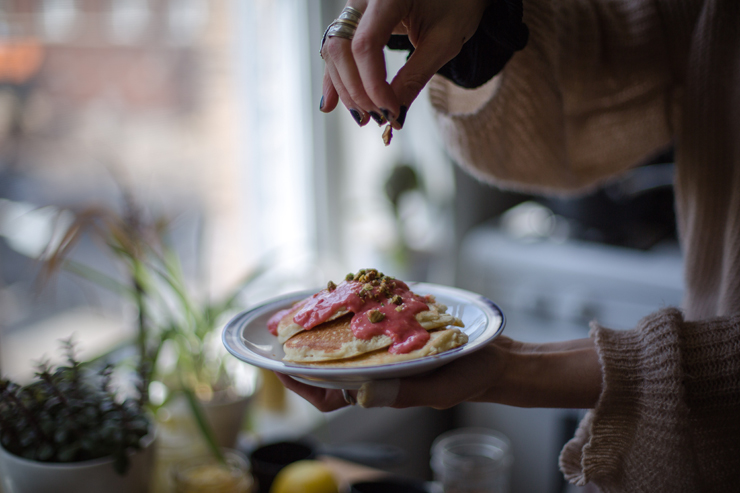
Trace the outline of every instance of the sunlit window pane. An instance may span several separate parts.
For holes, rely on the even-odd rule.
[[[110,25],[111,29],[110,34],[112,42],[124,44],[130,44],[135,42],[140,39],[151,18],[150,6],[148,0],[111,0],[110,15]]]
[[[50,42],[62,42],[69,39],[73,32],[77,18],[77,2],[74,0],[43,0],[39,17],[39,22],[44,39]]]

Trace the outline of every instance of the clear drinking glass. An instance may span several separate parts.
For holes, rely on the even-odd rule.
[[[181,461],[174,465],[172,472],[172,476],[175,493],[251,493],[254,481],[249,471],[248,463],[242,455],[232,450],[224,450],[225,464],[221,463],[211,454],[199,456]]]
[[[509,492],[510,472],[513,459],[508,438],[499,432],[482,428],[461,428],[444,433],[434,441],[431,451],[431,464],[435,480],[443,489],[444,493],[505,493]]]

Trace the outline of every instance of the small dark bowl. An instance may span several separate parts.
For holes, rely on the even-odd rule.
[[[391,479],[387,478],[382,480],[372,481],[367,481],[357,482],[350,485],[350,493],[428,493],[423,484],[419,482],[405,479]]]
[[[253,475],[258,484],[258,489],[259,493],[268,493],[276,475],[282,468],[296,461],[315,458],[315,449],[306,443],[285,441],[265,445],[257,448],[250,455],[250,461]]]

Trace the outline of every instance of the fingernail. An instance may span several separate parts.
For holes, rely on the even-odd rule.
[[[372,119],[379,125],[381,125],[385,123],[385,119],[379,114],[376,112],[371,112],[369,113]]]
[[[393,405],[397,399],[400,387],[400,379],[390,379],[388,380],[379,380],[363,383],[357,394],[357,401],[359,405],[365,408],[374,407],[385,407]]]
[[[363,118],[361,114],[357,110],[353,109],[349,109],[350,113],[357,123],[358,125],[362,126],[362,122]]]
[[[393,120],[392,113],[391,115],[390,111],[384,108],[380,108],[380,110],[386,120],[389,121]]]
[[[408,107],[404,105],[403,104],[400,108],[400,113],[397,119],[396,120],[400,125],[402,127],[405,121],[405,120],[407,113]]]
[[[324,104],[324,97],[322,94],[320,101],[319,107],[320,111],[323,110]]]

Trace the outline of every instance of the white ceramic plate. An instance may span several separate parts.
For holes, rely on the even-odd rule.
[[[297,301],[311,295],[317,291],[295,293],[283,296],[241,313],[234,317],[224,328],[222,339],[228,351],[240,360],[258,367],[290,375],[297,380],[318,387],[342,389],[358,389],[365,381],[398,378],[427,372],[481,348],[498,336],[503,330],[505,323],[503,312],[495,303],[481,296],[461,289],[426,283],[409,283],[412,290],[421,295],[430,294],[436,296],[437,301],[447,306],[447,312],[461,319],[465,326],[462,330],[468,335],[469,342],[461,347],[439,354],[405,362],[357,368],[316,368],[283,362],[284,353],[281,345],[267,329],[267,320],[277,311],[288,307]]]

